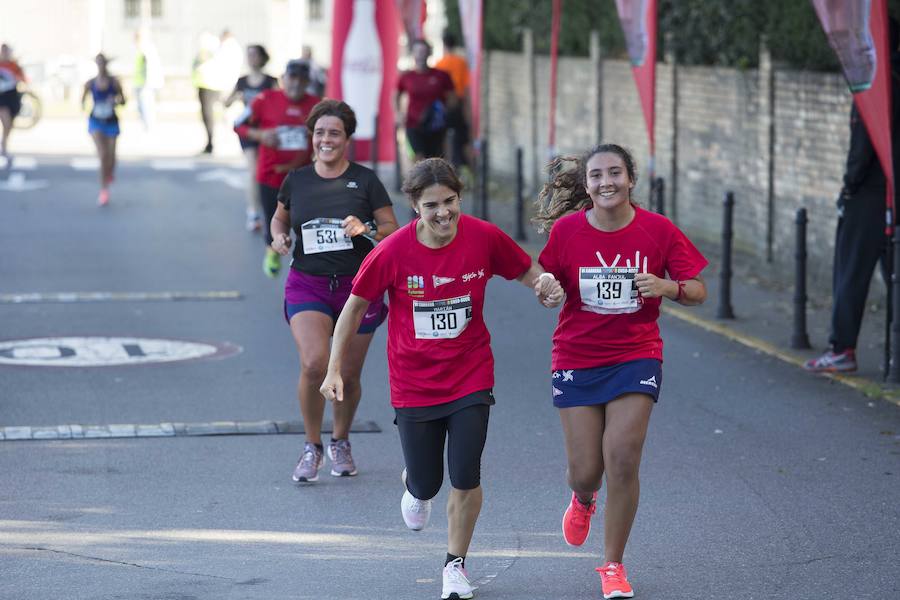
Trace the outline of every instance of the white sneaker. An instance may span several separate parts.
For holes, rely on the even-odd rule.
[[[406,489],[401,499],[401,512],[405,523],[409,529],[416,531],[424,529],[428,522],[430,517],[432,504],[432,500],[421,500],[416,498]]]
[[[476,588],[470,583],[467,573],[463,566],[463,558],[455,558],[443,568],[443,585],[441,598],[444,600],[452,599],[459,600],[471,599],[474,595],[473,593]]]

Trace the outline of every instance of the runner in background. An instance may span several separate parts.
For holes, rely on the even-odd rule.
[[[13,56],[12,48],[4,42],[0,47],[0,127],[2,127],[2,137],[0,137],[0,168],[11,166],[11,160],[8,153],[8,139],[11,132],[14,120],[21,108],[21,93],[18,88],[19,84],[26,80],[23,70]]]
[[[434,68],[446,72],[451,78],[458,101],[448,108],[447,123],[449,134],[450,160],[458,170],[463,166],[471,171],[466,175],[471,179],[473,166],[471,157],[470,136],[470,101],[469,97],[470,71],[465,57],[458,52],[458,43],[456,37],[449,31],[445,31],[442,39],[444,46],[444,54]]]
[[[199,39],[199,50],[194,60],[192,72],[192,82],[198,93],[198,98],[200,105],[201,117],[208,142],[200,154],[212,154],[213,150],[214,122],[214,114],[215,104],[219,99],[224,86],[220,61],[216,60],[216,54],[219,48],[220,40],[208,32],[202,32]],[[227,82],[229,86],[233,78]]]
[[[594,147],[579,160],[568,157],[551,162],[552,181],[543,187],[535,220],[543,231],[551,227],[549,239],[539,259],[542,266],[557,277],[567,295],[553,339],[551,388],[553,404],[559,409],[568,461],[567,476],[572,493],[561,522],[567,544],[580,547],[587,538],[603,476],[607,482],[604,527],[604,563],[598,570],[604,598],[631,598],[634,594],[622,562],[624,553],[638,505],[640,485],[638,473],[650,416],[662,383],[662,343],[657,322],[663,297],[684,305],[698,305],[706,299],[706,288],[700,273],[708,263],[686,236],[665,217],[635,206],[631,196],[638,177],[632,156],[615,143]]]
[[[109,201],[109,186],[113,182],[116,163],[116,142],[120,131],[116,107],[126,103],[119,80],[109,74],[107,58],[101,53],[95,59],[98,71],[97,76],[86,82],[81,101],[82,109],[86,108],[87,97],[91,96],[92,106],[88,121],[88,131],[94,142],[100,161],[100,183],[101,187],[98,198],[98,204],[104,207]]]
[[[325,401],[319,391],[329,360],[329,345],[335,323],[351,291],[352,279],[375,242],[393,233],[398,227],[389,195],[373,171],[347,158],[350,140],[357,126],[355,114],[345,102],[327,99],[317,103],[308,117],[316,159],[315,164],[289,172],[278,193],[278,205],[271,223],[274,249],[286,257],[290,252],[292,244],[290,232],[294,232],[297,241],[285,289],[285,313],[300,355],[301,370],[298,391],[306,438],[303,451],[291,477],[296,482],[314,482],[323,463],[325,450],[321,437]],[[352,341],[348,360],[344,362],[345,402],[333,404],[333,432],[327,451],[333,476],[350,476],[358,474],[352,454],[349,434],[362,391],[360,381],[362,366],[375,329],[383,322],[388,310],[380,299],[369,308]]]
[[[224,104],[226,108],[231,106],[236,99],[240,98],[244,105],[244,112],[237,118],[237,123],[249,116],[251,102],[262,91],[278,87],[278,82],[276,78],[263,72],[263,68],[269,62],[269,56],[265,48],[261,45],[249,45],[247,49],[247,62],[250,72],[246,75],[239,78],[231,94],[225,99]],[[259,189],[256,181],[258,142],[239,136],[240,143],[245,159],[250,180],[247,187],[246,200],[246,230],[251,231],[261,230],[262,225]]]
[[[413,70],[403,72],[399,78],[394,99],[395,117],[398,123],[404,126],[407,139],[414,153],[416,161],[426,158],[443,156],[447,124],[447,109],[456,102],[452,80],[445,72],[429,67],[427,62],[431,52],[431,46],[423,39],[417,39],[412,42],[412,52],[415,63]],[[406,109],[402,110],[402,101],[405,95]]]
[[[443,484],[445,443],[451,486],[448,502],[448,549],[442,574],[442,598],[471,599],[474,591],[465,568],[466,556],[482,505],[481,458],[487,433],[494,377],[490,337],[483,316],[486,284],[494,275],[517,280],[533,290],[539,301],[547,307],[557,306],[563,297],[560,285],[495,225],[460,213],[462,185],[449,162],[432,158],[413,165],[402,187],[419,217],[380,243],[366,258],[354,280],[352,292],[338,320],[327,375],[320,390],[326,399],[340,403],[348,401],[350,390],[342,375],[353,358],[354,335],[373,305],[377,305],[387,290],[390,306],[388,321],[388,359],[391,393],[405,464],[403,473],[404,491],[400,503],[403,520],[411,530],[422,530],[429,522],[432,500]]]
[[[263,227],[266,249],[263,261],[263,272],[274,279],[280,273],[281,265],[279,253],[271,247],[273,240],[269,226],[276,211],[278,191],[288,172],[311,163],[311,150],[306,121],[308,115],[320,98],[305,93],[309,82],[309,64],[301,60],[292,60],[287,63],[282,80],[283,89],[270,89],[262,92],[254,98],[250,105],[250,111],[235,124],[235,131],[243,138],[259,143],[256,176],[263,213]]]

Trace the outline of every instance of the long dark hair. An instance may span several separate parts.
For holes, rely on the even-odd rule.
[[[544,184],[536,202],[536,213],[532,220],[539,232],[549,231],[553,224],[561,217],[571,212],[583,209],[591,205],[592,201],[585,188],[586,176],[586,164],[593,156],[603,153],[612,153],[618,155],[624,163],[629,177],[633,183],[637,183],[637,173],[634,160],[630,152],[618,144],[604,143],[594,147],[579,157],[571,156],[563,156],[553,159],[548,165],[548,172],[552,175],[549,182]]]

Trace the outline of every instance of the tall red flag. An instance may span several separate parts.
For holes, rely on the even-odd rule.
[[[652,172],[652,160],[655,153],[655,79],[657,35],[657,0],[616,0],[617,9],[627,46],[648,132]]]
[[[356,160],[370,160],[377,122],[378,156],[380,161],[394,161],[394,123],[392,97],[398,78],[397,66],[400,25],[396,5],[392,2],[369,0],[334,0],[332,32],[332,58],[326,93],[328,97],[344,100],[355,110],[358,124],[354,140]]]
[[[894,225],[894,177],[892,157],[891,90],[891,77],[887,1],[883,0],[812,0],[814,6],[830,44],[838,56],[859,112],[884,172],[887,185],[886,202],[886,226],[889,232]]]

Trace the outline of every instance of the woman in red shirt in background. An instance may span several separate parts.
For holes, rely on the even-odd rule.
[[[552,308],[562,301],[562,290],[552,276],[546,273],[497,226],[460,213],[461,183],[449,163],[436,157],[415,164],[402,186],[419,218],[385,238],[365,259],[354,280],[352,292],[337,322],[328,372],[320,390],[327,400],[343,400],[343,384],[340,374],[354,336],[370,303],[379,301],[386,290],[389,296],[388,355],[391,395],[405,461],[402,515],[409,529],[420,530],[428,523],[432,499],[442,486],[444,445],[447,441],[448,468],[452,486],[448,501],[448,551],[444,566],[442,598],[473,598],[473,589],[465,569],[465,557],[481,507],[480,462],[486,437],[494,380],[490,337],[482,315],[486,284],[493,275],[516,280],[533,289],[541,303]]]
[[[0,137],[0,166],[9,165],[7,144],[14,120],[21,108],[21,93],[18,89],[19,82],[25,81],[25,75],[18,63],[13,59],[11,47],[4,43],[0,47],[0,126],[2,126],[2,137]]]
[[[553,338],[552,367],[552,396],[561,418],[568,461],[568,482],[573,492],[562,521],[566,543],[579,547],[587,539],[603,475],[607,481],[604,528],[605,561],[599,571],[604,598],[631,598],[634,594],[621,561],[638,505],[640,459],[652,408],[657,399],[662,381],[662,343],[657,322],[663,296],[684,305],[698,305],[706,299],[706,288],[700,273],[708,263],[685,235],[666,218],[634,205],[630,196],[638,178],[632,156],[623,148],[612,143],[595,147],[578,161],[576,170],[564,168],[573,158],[558,159],[550,165],[556,176],[541,190],[539,212],[535,219],[541,230],[553,229],[538,262],[556,276],[567,295]]]

